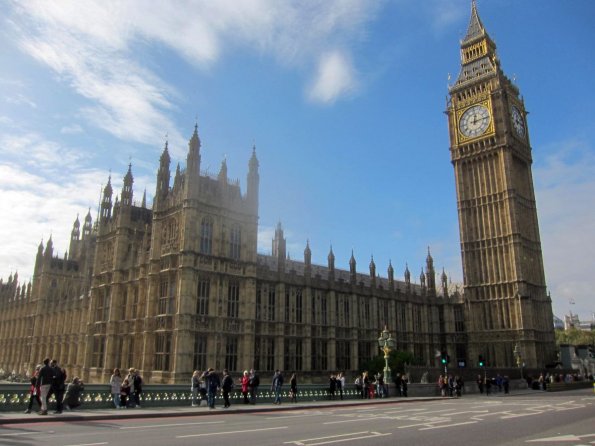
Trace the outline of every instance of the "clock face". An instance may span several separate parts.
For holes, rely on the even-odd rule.
[[[483,105],[476,105],[467,109],[462,115],[460,119],[459,126],[461,133],[467,137],[475,137],[483,134],[489,126],[491,118],[488,109]]]
[[[511,114],[512,124],[514,129],[518,136],[524,137],[526,132],[525,123],[522,113],[520,111],[516,106],[511,106]]]

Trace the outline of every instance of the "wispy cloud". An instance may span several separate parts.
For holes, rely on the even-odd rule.
[[[349,59],[341,51],[335,51],[322,55],[319,61],[316,76],[308,91],[308,96],[310,100],[323,103],[332,103],[338,98],[352,92],[356,86],[356,75],[353,67]]]
[[[590,247],[595,246],[595,167],[594,148],[586,146],[584,142],[577,140],[553,144],[546,152],[553,153],[545,161],[535,168],[536,192],[538,206],[547,282],[550,286],[555,311],[560,315],[568,311],[568,303],[571,298],[577,303],[571,310],[580,314],[589,314],[595,310],[592,299],[593,294],[592,265]]]
[[[5,97],[5,101],[10,104],[15,105],[23,105],[23,104],[28,106],[31,108],[35,109],[37,108],[37,104],[29,98],[24,95],[20,93],[18,93],[13,95]]]
[[[78,134],[83,132],[83,131],[82,127],[78,124],[71,124],[73,125],[64,126],[61,128],[60,133],[65,134]]]

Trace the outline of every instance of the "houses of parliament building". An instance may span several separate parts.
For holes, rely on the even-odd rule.
[[[325,266],[312,264],[310,246],[306,243],[302,260],[289,260],[282,226],[277,226],[270,256],[257,253],[259,162],[254,149],[248,163],[246,190],[228,179],[225,160],[216,178],[201,172],[201,143],[196,126],[189,141],[185,169],[177,168],[171,179],[171,162],[167,142],[160,157],[153,206],[133,201],[133,175],[130,166],[124,177],[122,190],[115,195],[109,180],[104,189],[96,222],[89,212],[82,221],[75,219],[66,256],[55,256],[52,238],[38,247],[32,281],[21,285],[16,274],[0,282],[0,368],[29,373],[43,357],[56,357],[69,372],[91,382],[106,382],[114,367],[139,369],[145,380],[152,383],[187,383],[194,369],[227,368],[233,375],[245,369],[296,371],[306,380],[338,370],[354,373],[362,362],[379,355],[377,337],[386,324],[401,351],[410,352],[419,364],[439,366],[435,351],[447,351],[454,364],[476,366],[479,354],[494,367],[516,367],[514,348],[517,344],[527,367],[541,367],[555,360],[552,306],[546,288],[531,168],[532,158],[524,104],[518,89],[502,71],[493,40],[487,34],[473,1],[467,34],[461,42],[461,69],[457,79],[450,87],[447,108],[451,158],[455,174],[464,280],[463,290],[452,292],[445,274],[435,271],[430,251],[418,280],[412,280],[408,267],[398,281],[391,263],[382,278],[372,258],[367,274],[358,273],[353,253],[347,270],[336,269],[332,247]]]

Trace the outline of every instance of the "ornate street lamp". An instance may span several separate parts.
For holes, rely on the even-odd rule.
[[[523,378],[523,370],[522,355],[520,350],[518,344],[515,344],[513,352],[514,355],[516,360],[517,366],[520,370],[520,374],[522,380]]]
[[[392,337],[386,326],[380,334],[378,341],[379,348],[383,351],[384,355],[385,362],[384,375],[384,379],[385,383],[388,383],[391,377],[390,376],[391,371],[388,364],[389,355],[391,351],[395,349],[396,343]]]

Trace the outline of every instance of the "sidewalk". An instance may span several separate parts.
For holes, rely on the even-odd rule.
[[[42,416],[35,412],[28,414],[17,412],[0,413],[0,425],[33,423],[40,422],[88,421],[118,419],[153,418],[220,415],[226,413],[252,413],[310,409],[315,408],[324,408],[375,405],[394,403],[403,404],[412,402],[441,400],[446,399],[441,397],[391,397],[380,399],[365,399],[314,401],[300,401],[296,403],[284,402],[280,405],[275,405],[271,403],[259,403],[255,405],[236,404],[226,409],[221,405],[223,401],[219,401],[215,409],[210,409],[206,406],[196,407],[154,407],[132,408],[119,410],[113,409],[98,409],[65,411],[61,414],[53,414],[50,410],[46,416]]]

